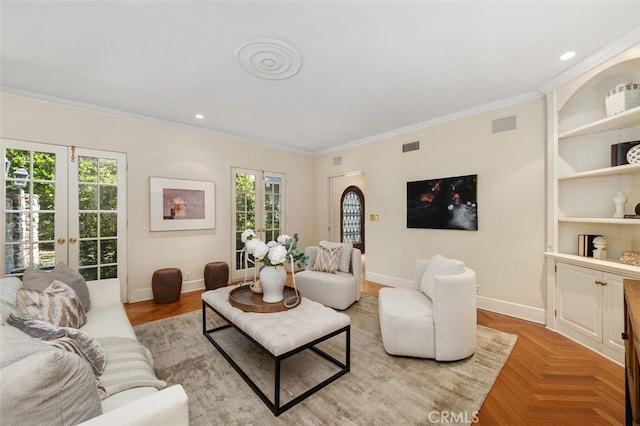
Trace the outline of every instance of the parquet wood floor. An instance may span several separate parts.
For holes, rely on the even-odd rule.
[[[477,425],[624,425],[624,368],[572,341],[537,324],[486,311],[478,310],[478,323],[499,330],[518,335],[518,340],[508,360],[479,412]],[[201,309],[200,291],[182,294],[180,301],[165,305],[157,305],[152,301],[124,305],[130,320],[135,325]],[[364,281],[362,291],[377,296],[380,285]]]

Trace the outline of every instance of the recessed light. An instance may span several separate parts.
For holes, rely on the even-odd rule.
[[[569,60],[569,59],[573,58],[576,54],[576,52],[574,51],[568,51],[561,55],[559,59],[563,61]]]
[[[204,115],[202,114],[195,114],[195,118],[199,120],[200,120],[204,119]]]

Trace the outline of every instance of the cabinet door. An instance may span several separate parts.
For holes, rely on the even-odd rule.
[[[614,274],[604,273],[602,281],[607,284],[603,288],[603,342],[605,345],[621,351],[624,350],[624,342],[621,337],[622,332],[624,332],[624,298],[623,277]]]
[[[557,289],[557,318],[559,331],[572,335],[576,332],[597,343],[602,343],[602,287],[595,282],[602,280],[602,273],[596,270],[558,263],[556,275]]]

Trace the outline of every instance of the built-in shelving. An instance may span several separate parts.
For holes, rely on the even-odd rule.
[[[626,111],[588,124],[572,130],[563,133],[558,135],[560,139],[585,135],[613,130],[634,125],[640,124],[640,107],[636,107]]]
[[[561,222],[582,223],[604,224],[621,225],[640,225],[640,219],[611,218],[599,218],[577,217],[560,217],[557,219]]]
[[[640,279],[640,267],[621,263],[616,259],[599,259],[562,253],[549,252],[545,252],[545,256],[573,265],[587,267],[632,278]]]
[[[623,165],[587,171],[564,176],[559,176],[558,180],[562,181],[563,180],[577,179],[593,177],[597,177],[610,176],[631,174],[635,173],[640,172],[640,164],[626,164],[628,165]]]

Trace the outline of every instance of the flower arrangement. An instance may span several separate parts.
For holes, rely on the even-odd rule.
[[[253,255],[256,260],[263,263],[263,266],[282,266],[293,261],[293,263],[299,267],[304,268],[308,262],[308,256],[297,247],[298,241],[298,234],[294,234],[292,238],[288,235],[279,235],[276,241],[270,241],[266,243],[259,239],[253,229],[246,229],[241,235],[241,240],[244,244],[248,254]]]

